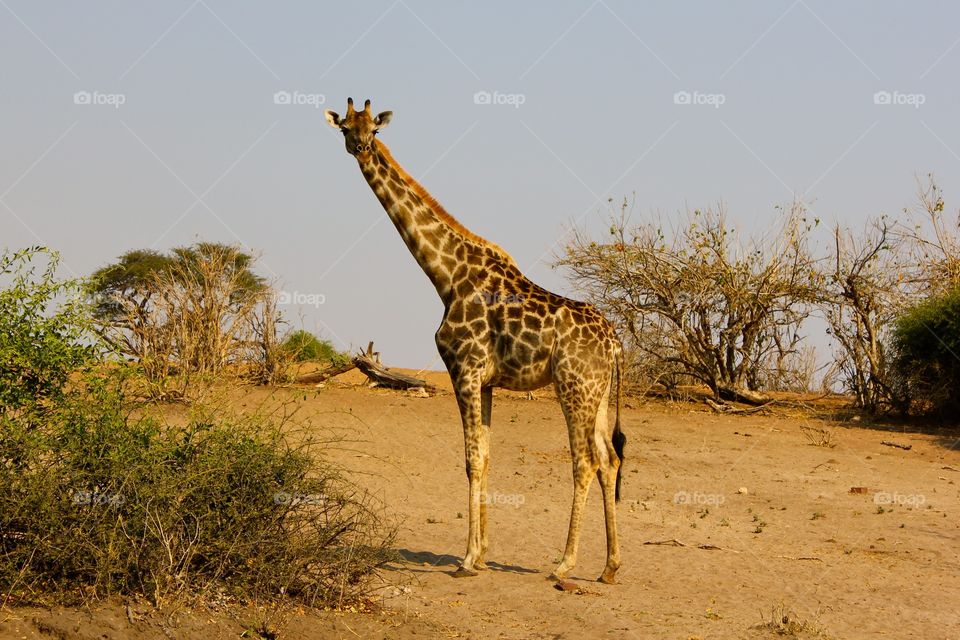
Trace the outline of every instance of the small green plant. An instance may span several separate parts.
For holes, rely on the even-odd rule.
[[[322,340],[313,334],[305,330],[298,330],[289,334],[283,342],[283,348],[292,355],[297,362],[306,362],[310,361],[328,363],[334,366],[342,365],[349,361],[349,356],[340,352],[327,340]]]
[[[753,533],[758,534],[762,533],[767,524],[763,519],[758,516],[760,515],[754,515],[753,522],[756,523],[754,528]]]
[[[819,511],[812,513],[811,520],[816,520],[823,519],[826,517],[824,513]]]

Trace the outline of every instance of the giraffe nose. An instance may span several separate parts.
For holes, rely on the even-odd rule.
[[[369,144],[358,144],[356,147],[357,152],[371,151],[371,145]]]

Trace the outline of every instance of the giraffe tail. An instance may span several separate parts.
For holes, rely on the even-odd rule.
[[[612,442],[616,454],[620,463],[617,471],[615,489],[615,501],[619,502],[621,491],[621,482],[624,459],[624,449],[627,439],[621,428],[620,412],[621,404],[622,370],[622,349],[616,356],[614,365],[615,369],[616,387],[616,413],[615,424],[612,436]]]

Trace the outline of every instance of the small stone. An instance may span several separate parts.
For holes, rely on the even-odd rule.
[[[555,588],[561,591],[571,592],[575,592],[579,590],[579,586],[575,583],[567,580],[559,580],[554,584],[554,588]]]
[[[749,492],[748,488],[744,487],[740,487],[737,491],[738,494],[745,495],[749,494]]]

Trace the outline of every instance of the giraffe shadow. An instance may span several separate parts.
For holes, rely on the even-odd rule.
[[[406,571],[423,572],[430,572],[433,567],[449,567],[451,571],[443,571],[449,575],[455,574],[460,565],[462,558],[447,554],[438,554],[428,551],[415,551],[408,549],[397,549],[396,551],[405,563],[402,569]],[[489,571],[522,574],[537,574],[541,571],[516,565],[505,564],[491,561],[486,562]],[[408,565],[418,565],[416,568]]]

